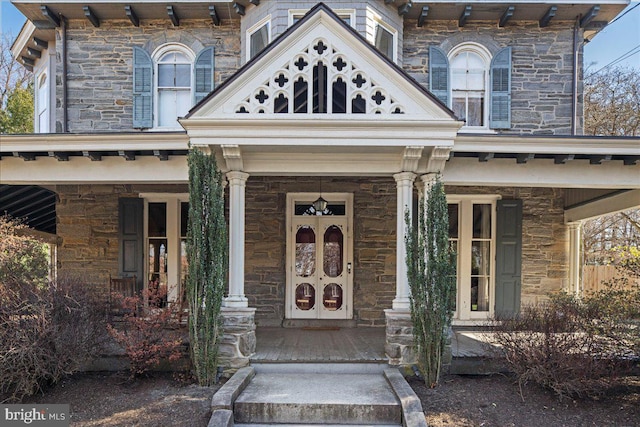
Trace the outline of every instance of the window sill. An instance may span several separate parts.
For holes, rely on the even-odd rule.
[[[495,130],[489,128],[481,127],[467,127],[463,126],[459,131],[458,133],[473,134],[496,134],[499,133]]]

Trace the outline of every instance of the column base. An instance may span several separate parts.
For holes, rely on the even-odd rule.
[[[221,312],[223,335],[219,347],[219,364],[223,367],[224,371],[223,375],[229,377],[239,369],[250,364],[250,358],[255,352],[256,347],[255,322],[255,314],[256,308],[240,308],[222,307]]]
[[[223,307],[236,308],[248,308],[248,300],[246,297],[238,296],[229,296],[223,300],[222,305]]]
[[[392,301],[392,309],[398,311],[410,311],[410,300],[407,296],[407,298],[397,298]]]
[[[408,366],[416,364],[417,360],[414,349],[413,326],[410,310],[399,310],[394,309],[385,309],[386,327],[386,335],[385,352],[390,365],[397,366]]]

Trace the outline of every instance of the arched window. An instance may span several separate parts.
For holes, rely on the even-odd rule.
[[[192,77],[194,56],[192,52],[183,46],[171,45],[154,54],[156,66],[157,111],[156,116],[157,120],[156,127],[163,128],[174,128],[178,126],[177,118],[186,115],[192,105]]]
[[[450,66],[451,90],[451,107],[458,118],[465,121],[467,127],[486,127],[488,120],[488,109],[486,105],[488,98],[488,78],[491,59],[488,52],[476,44],[467,44],[454,49],[450,54],[449,60]]]
[[[38,133],[47,133],[50,131],[49,126],[49,110],[48,106],[49,102],[49,86],[46,72],[41,74],[38,79],[37,94],[37,115]]]
[[[507,129],[511,128],[511,47],[503,47],[492,56],[487,49],[476,43],[465,43],[457,46],[447,53],[435,45],[429,48],[429,89],[437,98],[454,111],[458,118],[466,122],[463,130]]]
[[[143,48],[134,47],[133,58],[134,67],[133,74],[133,128],[160,128],[171,129],[180,127],[177,119],[186,115],[191,107],[202,99],[213,89],[214,71],[214,52],[213,47],[204,48],[197,55],[183,44],[167,44],[160,47],[150,56]]]

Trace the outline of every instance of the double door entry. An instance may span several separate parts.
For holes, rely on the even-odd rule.
[[[311,205],[315,199],[312,194],[288,194],[287,273],[286,312],[288,318],[299,319],[351,319],[353,310],[352,285],[352,264],[351,206],[352,194],[323,194],[329,200],[323,212],[316,211]]]

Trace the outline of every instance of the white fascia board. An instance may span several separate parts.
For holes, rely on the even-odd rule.
[[[556,154],[631,155],[640,156],[640,138],[575,137],[524,137],[516,135],[512,137],[504,136],[471,135],[459,134],[456,138],[453,150],[455,152],[507,153]]]
[[[380,115],[373,115],[369,117],[356,119],[327,115],[298,115],[281,119],[267,118],[261,114],[250,115],[242,114],[239,118],[224,116],[209,118],[193,118],[180,121],[188,132],[192,146],[204,146],[229,144],[278,146],[287,145],[298,146],[302,145],[365,146],[452,146],[461,122],[428,120],[399,120]],[[395,117],[404,115],[391,115]]]
[[[2,143],[0,147],[3,152],[74,151],[107,151],[130,150],[188,150],[189,142],[187,134],[183,132],[160,133],[148,132],[135,133],[55,134],[4,135],[2,135]]]
[[[629,0],[537,0],[531,1],[515,2],[517,6],[521,2],[525,5],[539,4],[560,5],[591,4],[615,4],[613,5],[622,4],[629,4]],[[513,0],[465,0],[464,4],[476,5],[479,4],[507,4],[511,5],[515,3]],[[413,4],[417,5],[422,4],[460,4],[460,2],[449,0],[413,0]]]
[[[40,158],[35,161],[25,161],[19,158],[2,158],[0,165],[0,180],[3,184],[22,185],[86,184],[97,183],[160,183],[167,184],[188,182],[188,168],[186,156],[169,157],[168,161],[161,161],[155,157],[147,156],[131,161],[127,161],[121,157],[111,156],[105,157],[100,161],[93,161],[84,157],[70,157],[68,161],[59,161],[54,158]]]
[[[533,159],[524,164],[517,164],[515,159],[493,159],[488,162],[479,162],[478,159],[454,157],[446,163],[443,174],[443,183],[450,185],[467,185],[535,187],[577,188],[630,189],[640,188],[640,165],[632,165],[624,166],[619,162],[608,162],[598,165],[591,165],[588,160],[574,160],[564,164],[554,164],[554,159]]]
[[[636,189],[619,193],[596,200],[565,210],[564,215],[565,223],[577,222],[586,220],[601,216],[639,207],[640,207],[640,189]]]
[[[18,60],[21,53],[27,46],[32,39],[36,29],[35,25],[30,21],[26,21],[15,40],[11,47],[11,53],[14,59]]]

